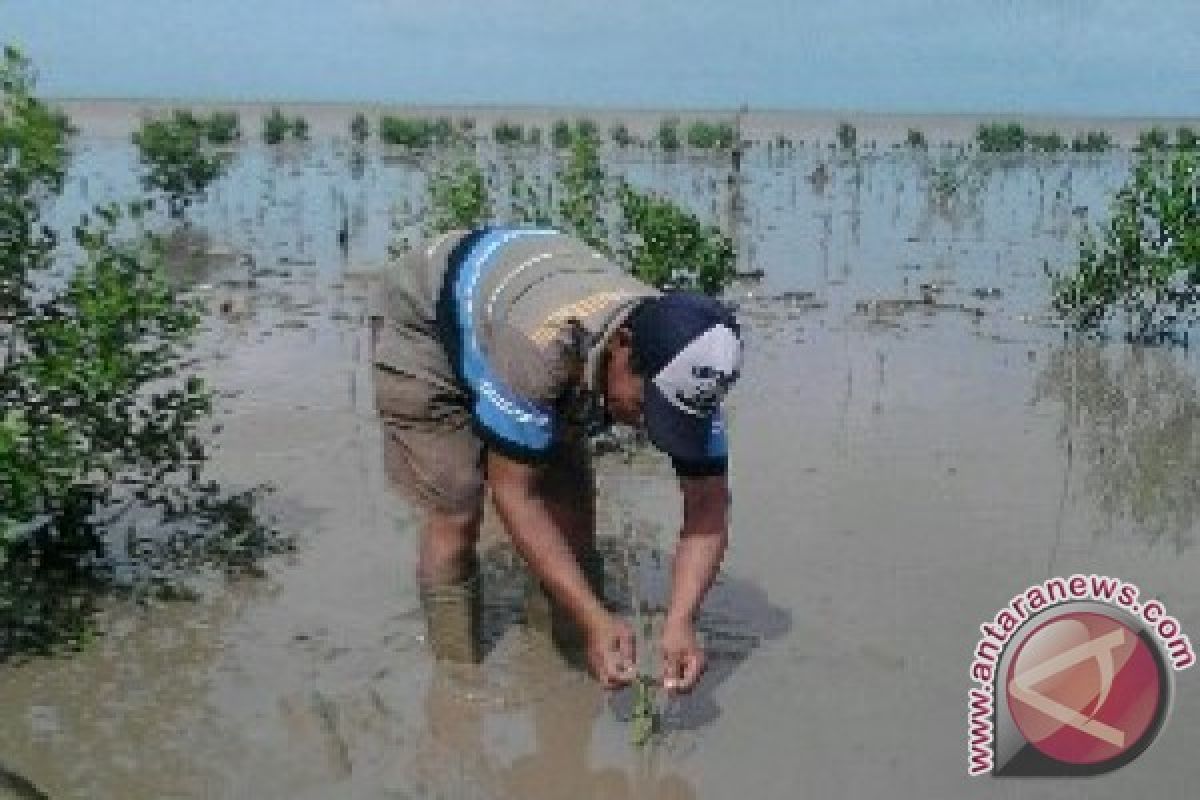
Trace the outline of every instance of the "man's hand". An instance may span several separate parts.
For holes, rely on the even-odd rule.
[[[686,692],[693,688],[705,666],[705,656],[697,641],[693,621],[702,600],[715,578],[728,541],[728,518],[729,494],[726,476],[713,476],[681,479],[684,507],[684,518],[673,568],[671,599],[662,638],[663,687],[671,692]]]
[[[629,684],[636,676],[636,656],[633,630],[625,621],[607,613],[587,628],[587,660],[592,675],[607,689],[615,689]]]
[[[670,693],[688,692],[694,687],[705,667],[706,661],[705,655],[699,644],[692,625],[688,622],[668,620],[664,627],[661,640],[662,662],[662,686]]]

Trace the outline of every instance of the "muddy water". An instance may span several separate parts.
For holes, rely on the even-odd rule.
[[[1076,571],[1116,574],[1159,596],[1188,632],[1200,631],[1197,549],[1197,369],[1189,354],[1070,343],[1045,319],[1043,261],[1065,261],[1083,224],[1103,218],[1104,194],[1123,180],[1125,157],[999,163],[977,174],[933,155],[939,168],[960,170],[961,190],[946,202],[931,195],[924,163],[885,152],[850,162],[813,149],[782,160],[759,150],[745,173],[745,210],[736,227],[750,268],[766,275],[731,292],[750,331],[745,377],[732,399],[734,513],[732,548],[700,621],[713,661],[697,692],[666,707],[662,738],[644,752],[629,745],[629,693],[608,696],[563,662],[541,635],[522,624],[523,572],[489,519],[485,559],[487,659],[479,669],[451,675],[434,669],[426,652],[413,575],[413,518],[388,490],[381,468],[362,326],[364,274],[384,261],[386,244],[420,206],[421,169],[372,154],[356,179],[336,147],[319,144],[278,157],[254,148],[195,216],[195,228],[213,237],[189,263],[211,308],[202,358],[220,396],[215,472],[231,484],[274,483],[270,508],[301,541],[296,555],[270,563],[265,580],[207,584],[198,604],[109,608],[98,644],[80,655],[4,668],[0,688],[0,762],[56,798],[542,798],[1187,797],[1200,775],[1190,734],[1200,720],[1200,702],[1184,672],[1168,727],[1150,751],[1118,773],[1086,781],[967,782],[964,720],[968,662],[981,622],[1032,581]],[[650,453],[629,464],[611,455],[601,461],[601,522],[610,599],[627,607],[632,591],[660,606],[679,508],[668,467]],[[708,162],[653,163],[624,156],[614,166],[719,218],[729,213],[724,169]],[[87,143],[58,214],[134,187],[124,146],[98,139]],[[348,256],[338,251],[333,221],[347,207],[353,223]]]

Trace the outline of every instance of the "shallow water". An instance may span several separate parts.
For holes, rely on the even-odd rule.
[[[56,798],[285,797],[677,798],[1058,797],[1187,797],[1200,775],[1190,734],[1200,718],[1190,673],[1181,674],[1172,717],[1159,741],[1134,764],[1088,781],[967,781],[964,702],[978,626],[1025,585],[1076,570],[1120,576],[1159,596],[1188,632],[1198,630],[1196,362],[1189,353],[1070,342],[1047,319],[1044,262],[1065,263],[1084,224],[1103,220],[1106,194],[1123,181],[1128,157],[996,160],[983,170],[960,169],[963,189],[947,204],[932,198],[924,161],[907,154],[869,151],[856,161],[810,147],[782,160],[757,148],[744,174],[744,216],[730,215],[726,166],[710,161],[656,162],[614,155],[612,166],[736,228],[747,269],[762,268],[763,280],[731,290],[749,330],[745,376],[731,399],[734,504],[732,548],[700,621],[713,661],[697,692],[668,706],[663,738],[646,753],[628,744],[628,693],[607,697],[522,624],[523,574],[490,518],[485,561],[489,653],[481,669],[462,675],[436,673],[427,654],[412,574],[415,546],[411,516],[385,485],[361,325],[366,274],[384,262],[388,241],[412,227],[426,180],[420,166],[370,155],[360,178],[351,178],[343,149],[322,142],[276,157],[255,145],[191,218],[211,239],[191,266],[212,309],[202,353],[220,397],[215,472],[229,483],[275,483],[269,507],[301,541],[297,554],[269,563],[267,579],[209,586],[201,603],[107,610],[99,643],[82,654],[2,669],[1,761]],[[628,605],[631,573],[652,607],[661,602],[678,507],[669,468],[650,453],[628,465],[613,455],[600,460],[601,518],[611,600]],[[68,219],[85,203],[136,190],[129,148],[106,140],[85,141],[59,214]],[[336,247],[336,220],[344,207],[352,223],[348,256]]]

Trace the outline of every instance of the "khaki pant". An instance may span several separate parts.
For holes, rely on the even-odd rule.
[[[484,446],[472,427],[469,395],[457,384],[444,351],[436,339],[416,329],[386,327],[379,333],[374,370],[375,401],[383,429],[385,470],[392,484],[417,505],[444,513],[464,513],[480,509],[485,485]],[[586,437],[579,435],[555,447],[543,472],[543,491],[563,505],[590,512],[594,503],[594,481]]]

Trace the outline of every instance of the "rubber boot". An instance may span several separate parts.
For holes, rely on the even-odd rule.
[[[426,624],[427,640],[436,659],[454,663],[476,664],[481,660],[480,622],[482,613],[481,582],[477,567],[473,567],[468,577],[458,583],[448,583],[420,587],[420,598]]]

